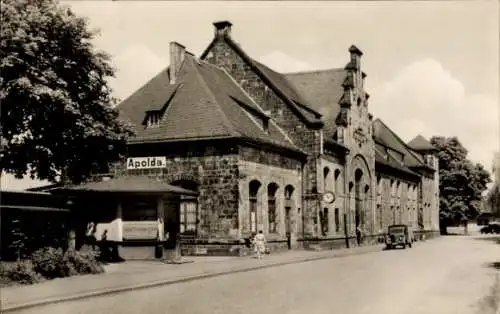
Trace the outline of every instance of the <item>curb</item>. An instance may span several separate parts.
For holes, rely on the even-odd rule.
[[[263,265],[258,265],[229,269],[231,270],[217,271],[207,274],[189,275],[184,277],[173,279],[166,279],[121,287],[104,289],[91,292],[78,293],[70,296],[55,297],[42,300],[28,302],[17,305],[8,306],[5,308],[0,308],[2,313],[8,313],[40,306],[80,300],[94,297],[111,295],[135,290],[139,290],[187,282],[232,274],[248,272],[256,270],[301,263],[350,256],[376,252],[381,250],[379,246],[370,246],[369,249],[357,252],[353,251],[343,253],[333,254],[302,258],[287,261],[275,262]]]

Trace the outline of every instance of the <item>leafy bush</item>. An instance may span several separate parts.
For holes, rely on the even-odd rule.
[[[50,279],[73,276],[81,274],[99,274],[105,271],[102,265],[97,259],[97,253],[92,250],[81,251],[69,250],[65,252],[60,248],[47,247],[38,250],[33,253],[30,260],[24,260],[8,263],[4,262],[0,263],[0,286],[9,285],[13,283],[30,284],[36,283],[45,279]]]
[[[74,270],[79,274],[96,274],[103,273],[104,269],[101,264],[97,259],[97,253],[91,250],[85,251],[76,251],[72,250],[67,252],[64,256],[64,260],[68,263],[72,265]]]
[[[27,260],[20,261],[11,263],[0,263],[0,286],[8,285],[14,282],[24,284],[31,284],[39,282],[43,280],[43,276],[42,276],[34,270],[33,262]]]
[[[56,278],[73,276],[78,274],[73,265],[69,260],[65,258],[65,254],[61,248],[56,249],[51,247],[47,247],[38,250],[33,253],[31,257],[34,266],[34,270],[39,273],[46,278],[51,279]]]

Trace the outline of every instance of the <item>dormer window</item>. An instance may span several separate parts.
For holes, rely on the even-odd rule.
[[[148,128],[152,128],[159,127],[160,122],[162,117],[161,116],[161,112],[157,111],[152,111],[147,114],[146,121],[146,127]]]

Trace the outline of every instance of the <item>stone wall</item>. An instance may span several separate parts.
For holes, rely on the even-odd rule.
[[[345,192],[344,187],[345,185],[344,180],[345,170],[344,165],[337,160],[325,156],[319,159],[320,166],[318,168],[319,193],[323,193],[326,191],[332,191],[335,195],[335,200],[331,205],[324,202],[321,202],[320,210],[324,211],[326,209],[328,210],[327,217],[328,217],[327,222],[328,227],[325,233],[320,233],[319,236],[327,238],[330,237],[337,237],[344,236],[344,228],[343,215],[346,213],[345,208]],[[320,221],[320,216],[318,214],[317,221]]]
[[[320,152],[321,138],[319,130],[310,129],[274,91],[268,86],[264,82],[254,70],[220,37],[212,46],[205,59],[206,61],[224,68],[240,85],[264,110],[268,111],[275,122],[286,131],[287,135],[300,147],[307,152],[310,156],[304,166],[303,171],[304,179],[302,188],[306,196],[303,205],[305,230],[306,234],[315,235],[314,224],[315,211],[317,207],[317,202],[306,195],[312,194],[317,192],[317,178],[316,174],[317,168],[316,157]]]
[[[422,184],[422,191],[423,195],[422,196],[423,216],[424,230],[432,230],[434,226],[433,225],[433,213],[437,210],[435,207],[435,189],[434,180],[435,179],[423,176],[421,184]]]
[[[388,226],[394,224],[406,224],[411,226],[417,231],[417,213],[418,207],[417,202],[418,182],[414,182],[403,179],[397,176],[383,173],[377,173],[377,202],[376,200],[377,207],[376,212],[377,216],[381,214],[383,216],[376,218],[376,227],[377,232],[385,232]]]
[[[116,165],[114,172],[120,175],[132,175],[158,177],[168,183],[175,183],[183,180],[192,182],[198,185],[199,195],[198,199],[199,223],[197,227],[197,238],[206,240],[221,239],[238,239],[238,161],[237,146],[230,142],[209,142],[203,143],[199,141],[196,145],[182,144],[160,145],[150,146],[145,144],[139,149],[130,149],[131,157],[158,156],[167,156],[167,164],[165,168],[144,170],[126,170],[125,164]]]
[[[240,177],[239,185],[240,203],[239,209],[240,215],[239,223],[240,223],[242,236],[247,238],[250,234],[249,183],[255,180],[260,183],[257,196],[257,230],[263,230],[269,241],[278,243],[286,240],[285,223],[285,207],[290,207],[288,214],[291,222],[292,245],[295,245],[297,238],[301,237],[302,203],[302,195],[301,191],[302,181],[302,176],[301,161],[280,155],[279,154],[250,147],[240,147],[239,173]],[[268,203],[268,186],[272,183],[276,184],[278,188],[275,193],[276,197],[276,213],[277,229],[275,233],[270,232],[269,228]],[[287,187],[292,191],[289,202],[285,198],[285,194]],[[287,243],[274,244],[274,246],[280,246]]]

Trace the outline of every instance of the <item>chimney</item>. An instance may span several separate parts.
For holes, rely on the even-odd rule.
[[[354,45],[353,45],[349,48],[349,52],[351,57],[351,63],[354,67],[355,69],[359,70],[360,68],[360,62],[361,56],[364,54]]]
[[[213,24],[215,28],[215,35],[216,39],[218,37],[230,36],[231,32],[231,28],[232,24],[230,21],[221,21],[217,22],[214,22]]]
[[[185,56],[185,47],[182,45],[176,42],[171,42],[170,45],[170,63],[169,72],[170,80],[170,84],[175,84],[180,70],[180,68],[184,60]]]

